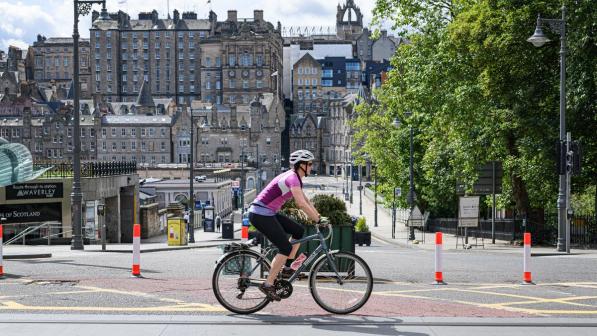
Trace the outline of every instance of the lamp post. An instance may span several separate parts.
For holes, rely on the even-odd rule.
[[[407,202],[412,216],[413,208],[415,204],[416,200],[416,194],[414,188],[414,181],[413,162],[414,158],[413,135],[413,128],[409,124],[410,142],[409,140],[410,146],[409,169],[409,191],[407,197]],[[415,240],[414,228],[411,224],[409,227],[409,240]],[[393,124],[396,128],[400,126],[400,121],[395,117]],[[411,116],[412,112],[408,111],[404,113],[407,118]]]
[[[73,174],[73,182],[71,196],[71,215],[72,229],[71,250],[83,250],[84,248],[82,233],[82,226],[83,222],[82,213],[82,200],[83,196],[81,190],[81,159],[80,155],[81,149],[80,136],[80,92],[79,41],[80,35],[78,30],[79,16],[89,14],[93,4],[102,4],[102,11],[101,20],[109,19],[106,9],[106,4],[105,0],[74,0],[73,52],[73,81],[74,135]]]
[[[359,192],[359,215],[362,215],[362,195],[363,191],[362,180],[362,171],[360,163],[358,167],[359,180],[359,184],[358,188]]]
[[[538,16],[536,25],[536,29],[532,37],[526,40],[535,46],[540,47],[551,40],[544,35],[541,26],[545,23],[555,32],[559,33],[561,45],[560,50],[560,98],[559,135],[560,145],[563,149],[566,141],[566,90],[565,86],[566,76],[566,7],[562,6],[562,19],[544,19]],[[566,240],[567,212],[566,206],[567,194],[567,184],[566,175],[559,171],[559,187],[557,203],[558,215],[558,231],[557,250],[561,252],[567,251]]]
[[[377,192],[377,178],[378,180],[377,171],[377,165],[374,164],[373,166],[374,172],[374,202],[375,206],[374,211],[374,227],[378,227],[378,211]]]
[[[190,160],[189,167],[190,171],[189,176],[189,203],[190,208],[189,219],[189,243],[195,243],[194,232],[194,211],[195,205],[194,182],[194,130],[195,126],[194,122],[195,118],[191,110],[190,117],[191,121],[190,144]],[[204,118],[204,122],[201,127],[204,130],[208,128],[207,121],[207,116],[197,116],[196,118]]]

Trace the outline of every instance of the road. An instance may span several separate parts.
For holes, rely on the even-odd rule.
[[[141,259],[142,278],[130,277],[131,254],[64,250],[44,259],[4,260],[6,277],[0,280],[0,335],[53,335],[57,334],[74,335],[89,331],[93,334],[160,335],[242,334],[247,335],[280,332],[290,335],[305,334],[330,335],[339,332],[346,334],[423,335],[452,335],[470,333],[522,335],[526,336],[555,333],[567,335],[594,335],[597,330],[597,253],[532,257],[533,279],[537,285],[525,286],[520,284],[522,273],[522,257],[520,253],[475,250],[448,250],[444,256],[444,277],[448,286],[432,286],[434,271],[434,252],[424,249],[402,247],[374,239],[371,246],[356,247],[356,252],[368,262],[375,276],[374,291],[368,303],[356,313],[347,317],[333,316],[320,309],[310,296],[306,280],[296,282],[292,297],[279,303],[272,303],[259,313],[249,316],[235,316],[223,309],[214,298],[211,287],[211,275],[215,262],[222,254],[221,248],[209,248],[143,253]],[[306,186],[316,185],[319,179],[306,180]],[[325,189],[335,189],[328,180]]]

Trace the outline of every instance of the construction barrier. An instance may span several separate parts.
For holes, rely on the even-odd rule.
[[[141,232],[141,228],[140,224],[134,224],[133,231],[133,256],[132,275],[136,277],[140,277],[141,276],[140,269],[140,246]]]
[[[443,280],[443,273],[442,252],[443,240],[443,236],[441,232],[436,232],[435,239],[435,283],[433,284],[440,285],[447,285]]]
[[[531,234],[529,233],[524,233],[524,248],[523,271],[523,284],[531,285],[535,284],[532,281],[532,277],[530,269],[531,247]]]
[[[3,225],[0,224],[0,277],[3,277],[4,273],[3,266]]]

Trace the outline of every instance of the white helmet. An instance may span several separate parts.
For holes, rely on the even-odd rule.
[[[315,158],[313,154],[310,151],[306,150],[299,150],[294,152],[290,155],[289,162],[292,166],[299,162],[304,162],[313,161]]]

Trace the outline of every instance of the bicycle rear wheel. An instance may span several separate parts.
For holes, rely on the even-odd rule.
[[[232,312],[239,314],[248,314],[256,312],[265,307],[269,302],[266,296],[260,291],[258,287],[266,278],[269,273],[270,266],[268,261],[255,252],[248,250],[233,252],[225,256],[217,265],[214,271],[212,279],[212,286],[214,294],[220,304]]]
[[[368,300],[372,291],[373,285],[373,277],[369,267],[364,260],[355,254],[348,252],[335,252],[331,254],[332,262],[331,264],[325,255],[314,264],[310,273],[310,288],[312,296],[318,305],[327,311],[336,314],[346,314],[354,312],[363,306]],[[334,265],[337,273],[333,270],[332,263]]]

